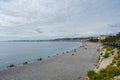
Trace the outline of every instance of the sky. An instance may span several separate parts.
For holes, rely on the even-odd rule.
[[[0,40],[30,40],[36,40],[53,39],[57,38],[74,37],[87,37],[91,36],[104,35],[115,34],[118,32],[120,32],[120,0],[0,0]]]

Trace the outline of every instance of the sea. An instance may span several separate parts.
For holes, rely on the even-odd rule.
[[[57,54],[62,54],[64,52],[69,51],[76,48],[80,46],[82,44],[79,42],[0,42],[0,68],[4,68],[10,65],[11,64],[16,64],[14,65],[21,64],[26,61],[33,61],[39,58],[47,58],[49,56],[53,56]]]

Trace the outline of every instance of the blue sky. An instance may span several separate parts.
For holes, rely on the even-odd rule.
[[[120,0],[0,0],[0,40],[8,40],[27,39],[50,39],[66,37],[83,37],[94,36],[103,34],[107,35],[110,34],[114,34],[120,31]]]

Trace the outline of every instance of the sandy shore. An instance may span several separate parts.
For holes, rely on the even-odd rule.
[[[75,53],[74,50],[73,50],[68,53],[63,54],[59,55],[44,59],[41,61],[37,61],[31,62],[27,64],[23,65],[8,69],[0,70],[0,80],[83,80],[83,79],[86,75],[88,70],[90,69],[94,69],[95,68],[94,64],[96,64],[99,54],[99,52],[97,52],[98,47],[99,48],[97,44],[93,43],[88,43],[87,48],[88,49],[81,48],[77,48]],[[75,55],[72,55],[73,54]]]

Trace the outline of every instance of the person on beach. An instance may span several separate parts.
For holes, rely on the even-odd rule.
[[[7,66],[11,68],[12,67],[16,67],[14,64],[10,64],[12,65]]]
[[[38,61],[41,61],[42,59],[43,58],[39,58]]]
[[[23,64],[28,64],[28,62],[24,62]]]

